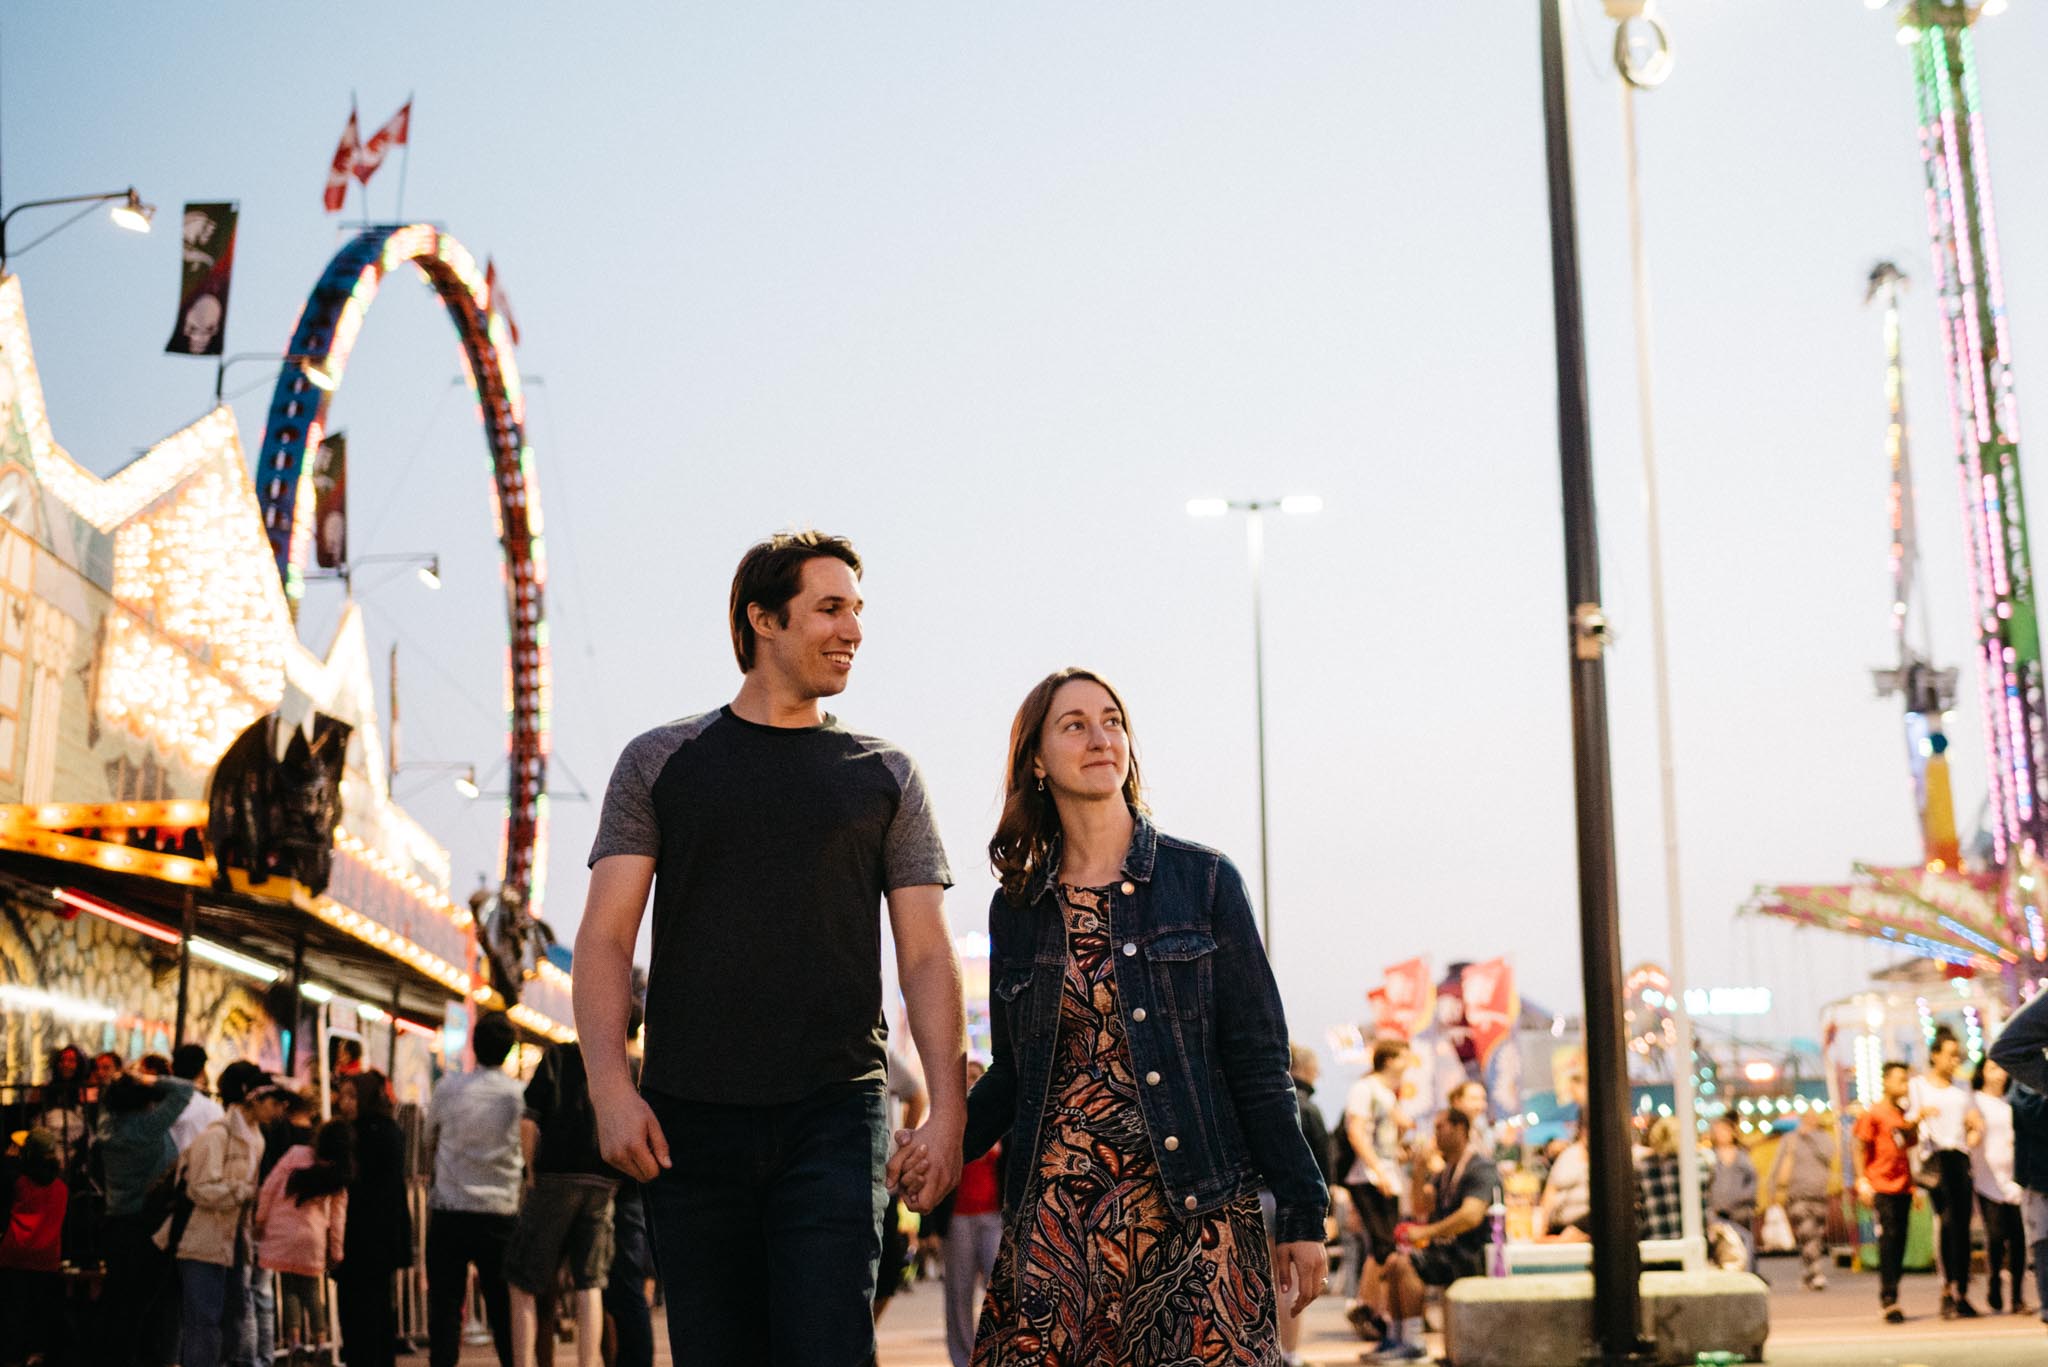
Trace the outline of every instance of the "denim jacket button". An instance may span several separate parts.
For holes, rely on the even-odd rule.
[[[1136,955],[1137,951],[1137,947],[1134,942],[1126,942],[1122,947],[1122,953],[1127,957],[1132,957]]]
[[[1156,1086],[1160,1084],[1161,1080],[1161,1075],[1156,1071],[1149,1071],[1146,1075],[1145,1080],[1148,1085]]]
[[[1147,1013],[1146,1009],[1142,1007],[1138,1007],[1131,1012],[1133,1022],[1142,1023],[1147,1017]]]
[[[1195,1196],[1191,1195],[1186,1197],[1183,1203],[1185,1209],[1192,1211],[1196,1209],[1198,1202]]]
[[[1169,1151],[1176,1151],[1181,1143],[1176,1136],[1168,1135],[1164,1142],[1165,1149]]]
[[[1126,881],[1121,884],[1120,892],[1127,896],[1131,895],[1135,893],[1135,884],[1130,881]]]

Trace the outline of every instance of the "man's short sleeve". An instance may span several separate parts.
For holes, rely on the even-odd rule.
[[[933,884],[950,888],[952,879],[921,772],[906,753],[891,750],[885,756],[899,786],[899,801],[885,836],[883,856],[884,891]]]
[[[524,1112],[531,1117],[544,1129],[551,1119],[556,1103],[558,1090],[557,1081],[558,1066],[556,1052],[561,1046],[552,1046],[543,1055],[524,1091]]]
[[[597,835],[587,862],[592,867],[601,859],[615,855],[660,856],[660,834],[653,801],[653,784],[681,741],[675,726],[650,731],[629,742],[615,766],[603,802]]]

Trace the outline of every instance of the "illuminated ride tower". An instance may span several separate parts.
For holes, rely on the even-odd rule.
[[[2048,956],[2040,905],[2041,863],[2048,835],[2048,712],[2019,462],[2017,410],[1972,32],[1982,7],[1944,0],[1908,0],[1900,16],[1900,41],[1914,52],[1919,123],[1941,340],[1960,474],[1987,756],[1989,821],[2010,943],[2029,952],[2036,966]]]
[[[1896,646],[1896,665],[1871,671],[1879,697],[1902,697],[1908,760],[1922,833],[1925,867],[1934,874],[1962,869],[1948,765],[1944,714],[1954,706],[1957,670],[1934,668],[1926,608],[1920,603],[1915,499],[1905,412],[1899,295],[1908,278],[1890,261],[1879,262],[1871,271],[1865,303],[1883,303],[1886,347],[1887,452],[1890,474],[1887,508],[1891,535],[1889,553],[1892,583],[1891,613]],[[1909,639],[1909,627],[1917,605],[1924,646],[1916,651]]]

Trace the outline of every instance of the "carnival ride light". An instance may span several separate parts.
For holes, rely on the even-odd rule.
[[[162,925],[128,913],[98,899],[65,887],[52,888],[52,896],[57,900],[80,911],[84,911],[163,943],[176,944],[180,938],[178,933]]]
[[[1752,1083],[1762,1083],[1774,1080],[1777,1076],[1777,1066],[1766,1060],[1754,1060],[1745,1064],[1743,1069],[1744,1077]]]
[[[302,982],[299,987],[300,995],[318,1004],[325,1004],[333,1000],[335,995],[333,990],[319,984],[310,982]]]
[[[359,1001],[354,1004],[355,1013],[360,1021],[374,1022],[381,1022],[389,1018],[389,1013],[374,1005]]]
[[[114,1008],[81,998],[21,984],[0,984],[0,1005],[15,1013],[46,1012],[61,1018],[74,1020],[111,1022],[117,1019],[118,1013]]]
[[[273,983],[283,976],[283,971],[261,961],[201,938],[193,937],[187,941],[189,951],[193,956],[246,975],[266,983]]]

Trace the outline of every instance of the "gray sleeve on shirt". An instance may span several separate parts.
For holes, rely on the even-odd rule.
[[[660,856],[660,834],[653,803],[653,787],[662,770],[681,745],[694,738],[721,715],[716,711],[658,727],[637,737],[626,746],[614,768],[602,806],[598,831],[587,864],[592,867],[601,859],[615,855]]]
[[[953,883],[922,774],[908,754],[890,746],[879,753],[899,787],[898,807],[885,835],[883,857],[884,891],[934,884],[949,888]]]

